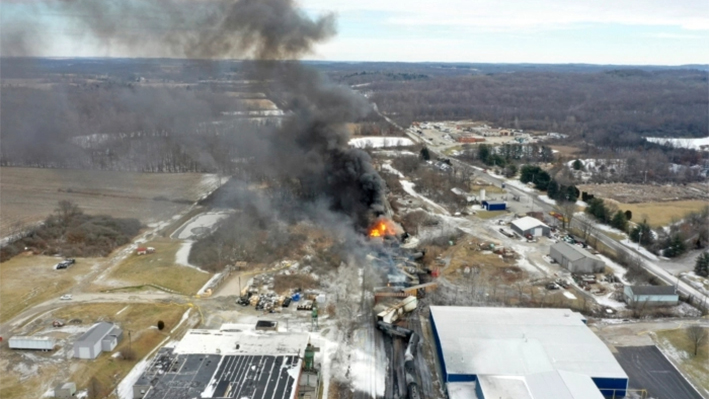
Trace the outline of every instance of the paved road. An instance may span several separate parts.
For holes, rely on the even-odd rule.
[[[660,399],[702,399],[701,395],[693,388],[655,346],[639,346],[635,347],[618,347],[618,353],[614,355],[629,377],[629,385],[631,389],[647,389],[649,398]]]
[[[649,273],[655,276],[668,285],[677,285],[680,293],[684,295],[695,299],[694,304],[701,307],[709,307],[709,295],[699,291],[684,281],[680,281],[673,275],[658,264],[642,256],[634,249],[623,245],[614,239],[608,236],[601,229],[591,229],[590,235],[618,253],[623,253],[638,260]],[[506,188],[516,195],[520,195],[522,204],[530,204],[533,208],[546,212],[554,210],[553,205],[538,200],[536,193],[530,193],[508,184]],[[506,180],[497,178],[485,173],[480,173],[479,168],[457,160],[450,159],[455,166],[477,171],[476,176],[498,186]],[[571,222],[571,227],[582,230],[583,224],[587,223],[596,224],[583,215],[576,215]],[[409,129],[403,129],[386,116],[382,115],[387,121],[402,130],[415,142],[421,142],[420,137]],[[429,146],[430,150],[441,157],[440,148]]]

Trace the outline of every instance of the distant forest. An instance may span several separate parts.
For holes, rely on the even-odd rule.
[[[243,167],[232,160],[251,156],[238,144],[240,135],[249,130],[268,131],[276,121],[270,120],[257,127],[230,113],[250,110],[236,101],[233,93],[251,93],[240,98],[269,98],[285,111],[297,100],[278,87],[245,78],[247,69],[261,67],[258,63],[235,61],[200,61],[157,59],[28,59],[0,58],[2,93],[0,108],[2,142],[0,166],[70,167],[159,172],[216,171],[230,173]],[[500,126],[530,130],[554,131],[572,135],[564,144],[582,143],[600,150],[624,151],[630,149],[640,151],[660,147],[643,142],[642,136],[709,137],[709,87],[707,66],[661,67],[636,67],[577,65],[392,63],[346,63],[308,62],[310,66],[325,73],[334,83],[350,86],[365,95],[383,113],[405,126],[416,120],[443,120],[474,119]],[[357,121],[360,134],[391,134],[391,128],[375,112]],[[701,155],[685,152],[668,154],[669,161],[688,165],[697,164]]]
[[[333,80],[350,85],[367,94],[380,110],[402,125],[408,125],[413,121],[475,119],[510,128],[559,132],[570,134],[575,139],[587,141],[602,147],[624,147],[639,145],[644,137],[705,137],[709,135],[709,82],[706,65],[677,68],[647,67],[642,68],[577,65],[516,65],[362,64],[347,65],[335,64],[321,65]]]

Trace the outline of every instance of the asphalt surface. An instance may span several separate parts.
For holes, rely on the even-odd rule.
[[[661,399],[702,399],[701,395],[695,390],[655,346],[638,346],[634,347],[617,347],[618,352],[614,356],[628,375],[630,389],[646,389],[648,393],[648,398]]]

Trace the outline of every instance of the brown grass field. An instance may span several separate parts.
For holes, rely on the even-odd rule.
[[[69,306],[55,311],[42,319],[42,328],[50,327],[51,319],[81,319],[83,327],[87,327],[98,321],[105,320],[116,321],[124,330],[124,338],[113,352],[130,347],[135,353],[135,359],[129,360],[111,357],[111,353],[102,353],[97,359],[88,361],[76,359],[51,361],[50,358],[54,352],[35,354],[32,361],[37,367],[37,372],[29,378],[20,381],[21,375],[11,365],[23,360],[22,352],[15,352],[4,347],[0,350],[7,370],[0,374],[0,395],[3,399],[20,398],[40,398],[47,389],[60,382],[67,381],[75,382],[78,390],[84,390],[89,386],[92,378],[97,378],[100,393],[97,397],[115,397],[110,395],[121,379],[125,377],[135,364],[152,351],[162,341],[171,336],[170,332],[180,322],[182,315],[187,309],[189,305],[169,304],[144,304],[101,303]],[[185,322],[172,336],[179,337],[188,326]],[[154,327],[159,319],[165,322],[165,327],[161,332]],[[119,315],[115,314],[127,306]],[[70,351],[71,347],[63,349]]]
[[[687,337],[685,328],[659,331],[655,333],[656,339],[656,344],[673,359],[682,358],[678,365],[682,372],[696,385],[702,387],[705,391],[709,391],[709,340],[705,340],[701,346],[698,355],[694,358],[694,346]]]
[[[76,284],[76,280],[89,272],[92,266],[97,260],[90,258],[82,258],[77,260],[76,264],[67,269],[54,271],[53,266],[62,259],[48,256],[34,256],[26,254],[21,254],[5,262],[0,263],[0,316],[0,322],[4,322],[28,308],[48,300],[57,298],[68,291]]]
[[[29,225],[43,220],[54,211],[59,200],[71,200],[78,204],[87,214],[106,214],[116,217],[138,218],[143,224],[164,220],[184,209],[187,205],[169,202],[175,200],[185,200],[194,202],[217,185],[214,176],[194,173],[178,174],[160,174],[78,170],[3,167],[0,171],[0,230],[4,236],[11,232],[16,224]],[[157,201],[155,197],[164,197],[170,201]]]
[[[213,275],[209,273],[204,273],[190,267],[175,264],[175,254],[181,246],[182,242],[166,239],[160,239],[144,244],[156,248],[156,253],[140,256],[133,254],[121,262],[110,275],[111,279],[119,280],[127,286],[134,286],[152,283],[188,295],[194,295]]]
[[[697,200],[691,200],[667,202],[652,202],[627,204],[609,200],[608,202],[615,204],[623,211],[630,210],[633,216],[631,221],[640,222],[646,218],[652,227],[666,226],[675,221],[682,219],[688,212],[699,211],[709,205],[709,201]]]

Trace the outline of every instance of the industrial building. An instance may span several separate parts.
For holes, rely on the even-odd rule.
[[[502,201],[491,201],[483,200],[481,204],[484,209],[488,211],[499,211],[506,210],[507,206],[507,203]]]
[[[551,246],[550,251],[550,257],[566,269],[573,273],[581,274],[590,273],[602,273],[606,265],[602,260],[579,246],[569,244],[565,242],[559,242]]]
[[[73,352],[73,357],[83,359],[95,359],[102,352],[109,352],[114,349],[123,337],[123,332],[116,324],[105,322],[100,322],[95,324],[74,343]]]
[[[9,348],[14,349],[37,350],[48,351],[52,350],[56,344],[56,339],[49,337],[21,336],[14,336],[9,339]]]
[[[510,225],[512,230],[518,234],[524,237],[531,236],[535,237],[544,236],[548,236],[550,233],[550,227],[545,224],[539,220],[533,217],[527,216],[512,221]]]
[[[492,399],[503,398],[526,399],[543,398],[566,399],[602,399],[606,396],[624,397],[627,389],[628,377],[604,343],[587,327],[583,316],[568,309],[454,307],[430,306],[431,325],[445,383],[450,399]]]
[[[679,296],[675,286],[634,286],[626,285],[624,288],[624,296],[627,304],[632,307],[635,306],[676,306],[679,302]]]
[[[267,331],[246,330],[231,326],[219,330],[209,330],[195,329],[187,331],[183,339],[172,348],[162,348],[148,367],[133,386],[133,399],[243,398],[296,399],[300,385],[305,383],[304,392],[315,392],[310,385],[319,386],[319,382],[312,379],[318,377],[317,373],[303,378],[302,372],[305,360],[307,370],[313,371],[313,348],[308,345],[310,336],[306,333],[286,333]]]

